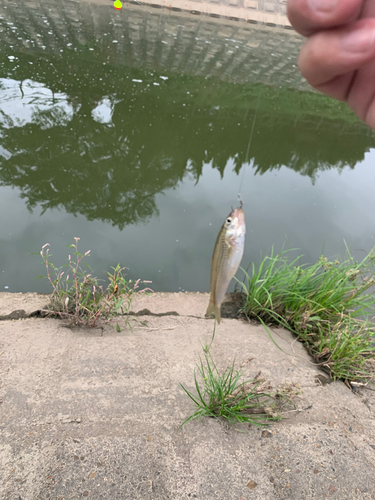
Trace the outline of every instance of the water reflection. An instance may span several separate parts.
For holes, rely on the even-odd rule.
[[[30,61],[24,58],[17,70],[9,70],[13,77],[1,80],[1,162],[0,185],[18,187],[29,210],[39,205],[45,210],[62,207],[69,213],[83,215],[89,220],[100,219],[122,229],[125,225],[145,222],[158,212],[155,195],[174,187],[188,175],[198,182],[204,165],[209,164],[222,175],[230,163],[237,173],[250,162],[258,175],[285,166],[311,178],[314,182],[320,171],[333,168],[341,170],[344,166],[354,167],[375,142],[367,129],[345,117],[330,119],[315,111],[316,96],[296,91],[277,90],[258,85],[234,86],[222,82],[169,74],[160,75],[146,71],[110,68],[112,85],[98,88],[97,84],[108,76],[108,67],[101,65],[90,66],[80,75],[77,64],[74,85],[68,73],[52,76],[46,69],[52,62],[46,61],[28,67],[29,79],[15,79]],[[254,119],[256,124],[250,146],[249,142]],[[304,104],[305,111],[298,110]]]
[[[61,0],[58,4],[43,0],[36,5],[22,0],[16,4],[0,4],[0,221],[0,290],[9,285],[11,291],[50,290],[40,281],[34,282],[35,276],[43,273],[29,253],[48,241],[59,264],[66,259],[65,245],[80,235],[83,250],[92,249],[91,263],[101,276],[117,261],[131,268],[131,277],[152,279],[154,290],[208,290],[210,257],[219,226],[235,199],[241,182],[248,227],[244,266],[274,245],[278,249],[288,237],[291,246],[300,248],[310,262],[319,256],[324,241],[329,255],[341,253],[344,239],[355,248],[370,248],[373,243],[373,198],[365,190],[373,184],[372,153],[374,135],[341,104],[308,91],[295,66],[300,39],[290,32],[200,18],[142,10],[131,5],[123,18],[105,5],[82,4]]]

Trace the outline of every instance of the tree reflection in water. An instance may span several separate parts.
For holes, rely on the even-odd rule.
[[[275,90],[259,85],[238,86],[194,77],[171,75],[163,79],[155,73],[125,68],[109,68],[100,64],[81,64],[77,61],[38,60],[37,64],[27,65],[31,56],[20,56],[19,70],[9,67],[9,79],[2,80],[1,129],[1,150],[0,184],[19,188],[29,210],[38,205],[44,210],[62,207],[69,213],[83,215],[89,220],[100,219],[122,228],[126,225],[144,222],[158,211],[154,195],[174,187],[189,174],[198,182],[204,165],[209,164],[223,175],[229,161],[233,159],[237,173],[250,162],[258,175],[285,166],[311,178],[313,182],[321,170],[354,166],[375,143],[367,129],[345,117],[322,118],[321,113],[314,113],[315,96],[310,97],[300,92]],[[257,115],[249,158],[245,158],[255,111]],[[25,118],[14,115],[13,107],[23,108]],[[302,103],[307,104],[302,112]]]

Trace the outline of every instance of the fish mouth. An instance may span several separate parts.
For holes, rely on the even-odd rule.
[[[230,235],[233,237],[237,238],[241,236],[246,233],[245,222],[245,218],[244,213],[241,207],[236,207],[238,208],[233,209],[229,215],[229,216],[232,220],[230,225],[227,229]]]
[[[232,219],[235,219],[237,224],[243,225],[245,222],[244,211],[243,213],[242,207],[238,207],[238,208],[233,209],[230,215],[231,218],[232,216]]]

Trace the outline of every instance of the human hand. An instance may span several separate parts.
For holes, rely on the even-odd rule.
[[[302,73],[309,83],[318,90],[340,100],[345,101],[364,122],[375,129],[375,0],[288,0],[288,16],[294,28],[303,35],[309,38],[301,50],[299,58],[299,66]]]

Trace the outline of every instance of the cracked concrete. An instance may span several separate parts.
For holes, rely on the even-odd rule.
[[[153,313],[176,311],[178,316],[141,316],[139,320],[148,320],[148,329],[136,322],[132,333],[120,319],[121,332],[110,326],[95,331],[64,328],[61,320],[37,318],[0,321],[0,497],[5,500],[90,499],[196,499],[206,500],[291,499],[375,499],[375,392],[367,390],[354,395],[341,381],[323,386],[316,381],[320,372],[302,346],[289,332],[279,329],[273,332],[276,342],[287,354],[278,349],[261,326],[226,318],[217,329],[211,352],[220,369],[224,368],[236,358],[236,366],[242,366],[245,377],[253,377],[260,371],[276,385],[286,382],[300,385],[301,393],[295,401],[300,411],[287,413],[284,420],[269,427],[267,431],[243,424],[231,427],[210,418],[189,422],[179,430],[180,423],[192,413],[192,404],[179,386],[180,381],[190,390],[194,390],[194,368],[203,347],[212,337],[213,321],[203,317],[208,301],[208,294],[164,294],[140,298],[134,305],[134,313],[146,308]],[[48,297],[34,294],[0,294],[0,314],[4,316],[22,308],[28,314],[43,307]]]

